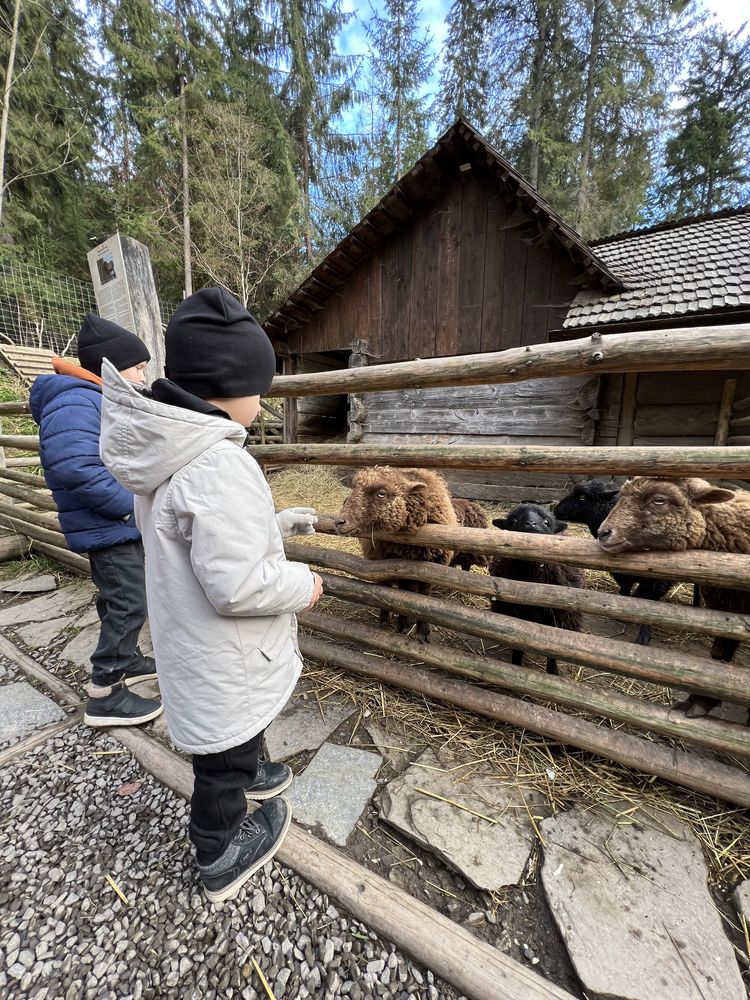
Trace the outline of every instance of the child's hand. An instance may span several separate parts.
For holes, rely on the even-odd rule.
[[[294,507],[280,511],[276,516],[283,539],[299,535],[310,535],[315,533],[314,526],[317,522],[316,510],[312,508]]]
[[[304,610],[306,611],[312,609],[323,594],[323,583],[321,578],[317,573],[313,573],[314,583],[314,588],[313,595],[309,604]]]

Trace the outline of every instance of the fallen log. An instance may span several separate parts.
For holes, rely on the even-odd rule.
[[[434,598],[404,592],[394,588],[364,583],[323,572],[322,576],[326,595],[377,608],[393,611],[448,629],[477,636],[515,648],[549,655],[574,663],[673,687],[686,689],[741,705],[750,705],[750,671],[680,651],[678,655],[666,651],[532,623],[507,616],[465,607]]]
[[[432,674],[412,665],[365,655],[302,635],[300,644],[303,654],[324,664],[334,664],[339,668],[361,676],[372,677],[390,685],[414,691],[424,696],[529,730],[678,784],[745,807],[750,806],[750,776],[743,770],[686,752],[662,746],[651,741],[617,731],[537,705]]]
[[[285,546],[288,559],[342,571],[364,581],[379,583],[400,579],[418,580],[467,593],[510,601],[525,605],[576,610],[592,615],[612,617],[618,620],[682,629],[745,641],[750,640],[750,616],[621,596],[612,593],[497,578],[430,563],[402,559],[386,560],[369,560],[333,549],[294,541]]]
[[[32,540],[32,547],[34,551],[38,551],[52,559],[59,562],[72,570],[86,577],[90,577],[90,566],[88,558],[82,555],[71,552],[56,545],[49,544],[38,540]]]

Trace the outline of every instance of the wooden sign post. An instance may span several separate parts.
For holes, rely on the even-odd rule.
[[[165,350],[159,303],[147,247],[135,240],[117,233],[88,253],[88,260],[100,316],[118,324],[139,336],[147,346],[152,358],[145,374],[148,383],[164,375]]]

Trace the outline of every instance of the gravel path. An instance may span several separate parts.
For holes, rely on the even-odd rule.
[[[251,960],[257,960],[277,998],[382,998],[432,1000],[465,1000],[357,922],[339,913],[327,896],[281,865],[271,861],[234,901],[212,906],[206,902],[199,885],[186,836],[188,804],[158,783],[112,739],[79,726],[9,764],[0,773],[0,993],[5,1000],[31,996],[37,1000],[151,1000],[216,1000],[267,997]],[[129,901],[126,906],[106,879],[108,874]],[[117,751],[98,757],[95,751]]]

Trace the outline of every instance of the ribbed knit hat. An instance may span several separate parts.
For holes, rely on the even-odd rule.
[[[112,322],[89,313],[84,319],[78,338],[78,356],[81,366],[97,376],[101,376],[102,359],[106,357],[120,372],[150,360],[150,354],[145,344],[134,334]]]
[[[268,336],[257,321],[233,295],[221,288],[206,288],[195,293],[183,301],[170,320],[166,331],[165,344],[167,377],[183,389],[201,398],[235,398],[265,393],[269,390],[276,368],[274,351]]]

